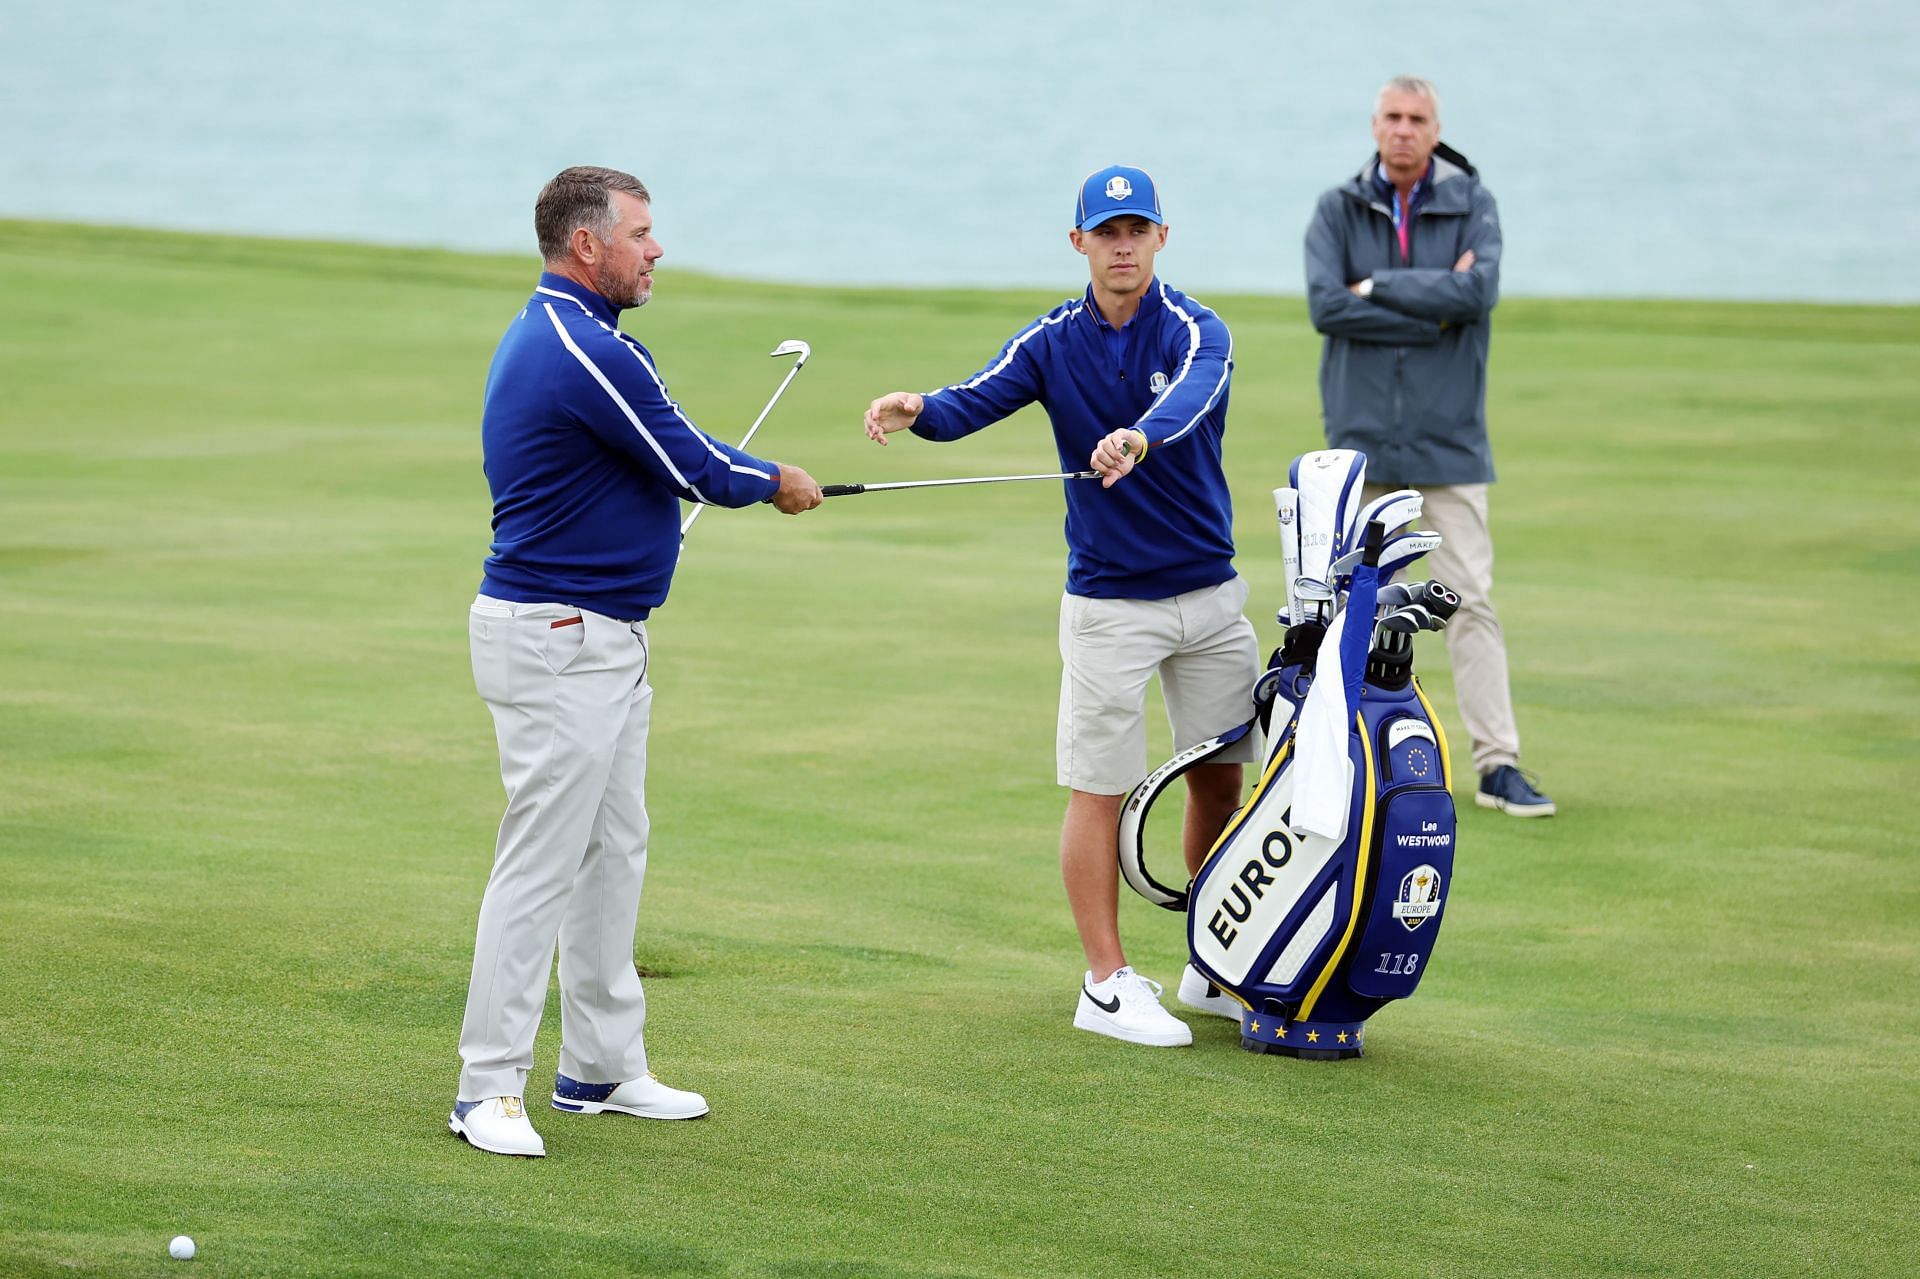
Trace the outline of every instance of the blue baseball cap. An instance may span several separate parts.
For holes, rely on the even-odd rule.
[[[1075,225],[1079,230],[1087,230],[1115,217],[1126,215],[1140,216],[1156,224],[1163,224],[1155,183],[1144,170],[1130,166],[1114,165],[1099,170],[1088,176],[1081,185],[1076,208]]]

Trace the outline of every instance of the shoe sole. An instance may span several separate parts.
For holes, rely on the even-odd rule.
[[[1178,1031],[1156,1032],[1135,1031],[1120,1026],[1095,1011],[1089,1011],[1084,998],[1073,1019],[1073,1023],[1076,1028],[1124,1041],[1145,1046],[1166,1047],[1191,1045],[1191,1030],[1182,1024]]]
[[[1476,804],[1481,807],[1499,811],[1518,817],[1527,818],[1552,816],[1558,811],[1552,802],[1540,805],[1519,805],[1482,793],[1476,793]]]
[[[583,1114],[618,1113],[646,1119],[665,1120],[687,1120],[700,1118],[710,1114],[710,1106],[704,1105],[698,1110],[666,1113],[604,1103],[566,1099],[556,1096],[551,1099],[551,1107],[564,1113]]]
[[[457,1118],[449,1117],[449,1131],[473,1148],[488,1153],[509,1157],[534,1158],[545,1158],[545,1151],[530,1152],[502,1149],[488,1145],[474,1139]]]

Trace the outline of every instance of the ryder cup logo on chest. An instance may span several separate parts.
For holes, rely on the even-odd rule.
[[[1107,197],[1114,200],[1123,200],[1131,196],[1133,189],[1129,181],[1124,176],[1116,175],[1108,180],[1104,192]]]
[[[1153,395],[1157,396],[1165,392],[1169,384],[1169,379],[1163,371],[1156,371],[1151,374],[1149,381],[1150,390]]]
[[[1407,873],[1401,882],[1392,907],[1392,915],[1403,923],[1409,932],[1415,931],[1429,919],[1436,915],[1440,908],[1441,876],[1432,865],[1422,864]]]

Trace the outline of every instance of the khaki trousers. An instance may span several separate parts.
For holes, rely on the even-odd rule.
[[[1461,595],[1461,606],[1444,633],[1452,664],[1457,705],[1470,739],[1474,766],[1479,774],[1520,760],[1520,742],[1512,704],[1504,636],[1491,599],[1494,553],[1488,518],[1488,485],[1416,486],[1424,497],[1423,514],[1417,526],[1440,533],[1444,544],[1400,576],[1435,578]],[[1369,500],[1391,490],[1368,484],[1364,496]]]
[[[559,1072],[589,1083],[620,1083],[646,1073],[645,998],[632,953],[649,833],[643,795],[651,701],[644,625],[558,604],[513,603],[480,596],[470,611],[470,646],[476,687],[493,716],[507,805],[479,914],[473,963],[459,1046],[463,1064],[457,1097],[469,1101],[524,1093],[557,944],[563,1028]]]

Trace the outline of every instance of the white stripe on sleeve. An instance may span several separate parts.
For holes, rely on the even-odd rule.
[[[684,476],[628,403],[606,376],[578,346],[567,332],[551,303],[544,303],[543,307],[562,343],[605,391],[658,458],[679,486],[692,493],[697,501],[708,504],[708,499]]]
[[[1156,402],[1161,402],[1171,395],[1191,370],[1201,342],[1199,325],[1194,317],[1171,300],[1162,282],[1159,287],[1159,296],[1161,303],[1186,325],[1189,336],[1189,350],[1179,372]],[[1228,383],[1232,367],[1233,339],[1228,328],[1228,348],[1220,378],[1199,411],[1185,425],[1162,441],[1162,445],[1175,441],[1191,431],[1212,408]]]
[[[1046,328],[1066,321],[1079,314],[1086,305],[1082,302],[1061,315],[1042,317],[1010,342],[1006,351],[1000,360],[964,384],[954,384],[942,389],[951,390],[955,389],[968,390],[976,389],[987,381],[1001,373],[1010,365],[1020,347],[1032,337]]]
[[[716,445],[713,439],[688,419],[668,392],[662,379],[636,343],[617,328],[600,319],[578,298],[570,294],[538,285],[535,292],[571,301],[586,315],[628,349],[641,364],[681,424],[699,440],[712,456],[726,464],[729,471],[777,482],[777,476],[756,468],[740,464]],[[637,428],[665,461],[664,453],[625,403],[604,380],[599,379]],[[669,471],[702,503],[712,504],[668,462]],[[569,341],[568,348],[585,363],[587,358]],[[588,367],[599,377],[598,371],[588,362]]]
[[[740,464],[716,444],[711,437],[688,419],[668,392],[657,371],[638,346],[617,330],[602,323],[636,359],[647,373],[680,422],[699,440],[712,456],[726,464],[729,471],[769,480],[776,478],[756,468]]]

